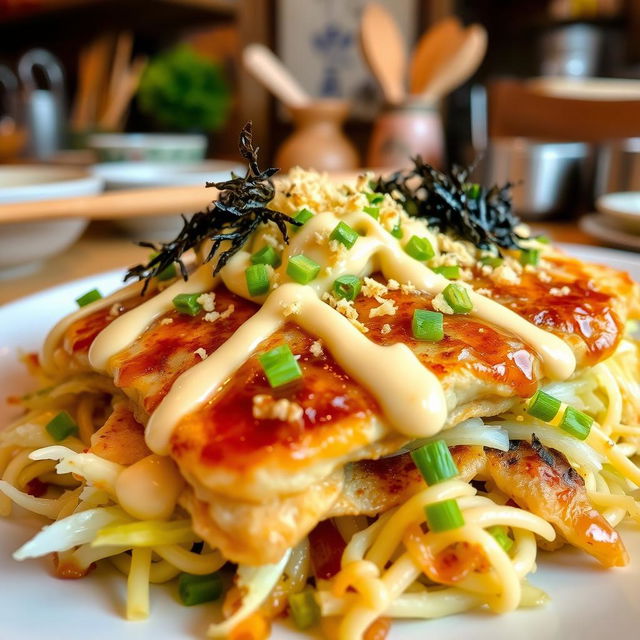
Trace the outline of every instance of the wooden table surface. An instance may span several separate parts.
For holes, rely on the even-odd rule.
[[[0,279],[0,305],[47,288],[73,280],[117,268],[124,268],[143,261],[147,258],[149,251],[135,245],[132,240],[117,233],[109,224],[93,222],[81,239],[67,251],[46,261],[30,271],[10,278]],[[548,234],[555,241],[594,245],[603,244],[579,230],[575,222],[549,223],[531,225],[534,231]]]

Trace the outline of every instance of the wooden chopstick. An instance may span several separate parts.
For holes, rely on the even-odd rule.
[[[62,218],[87,218],[99,220],[119,219],[135,216],[147,216],[185,213],[189,215],[205,208],[217,197],[218,191],[214,188],[206,188],[202,186],[179,186],[158,188],[115,191],[96,195],[62,199],[6,204],[0,205],[0,223],[21,222]]]

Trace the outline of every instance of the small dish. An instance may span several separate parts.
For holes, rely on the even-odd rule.
[[[636,229],[640,232],[640,191],[630,191],[626,192],[609,193],[598,197],[596,201],[596,207],[599,212],[613,217],[627,229],[631,230]]]
[[[623,226],[618,225],[618,220],[601,213],[593,213],[582,217],[579,222],[579,226],[581,230],[610,245],[618,247],[640,251],[640,235],[632,232]]]
[[[11,277],[35,268],[39,262],[66,249],[74,243],[88,225],[88,218],[69,218],[26,222],[0,222],[0,278]],[[97,194],[102,190],[103,182],[101,178],[84,169],[68,168],[43,165],[0,166],[0,204],[60,199]]]
[[[93,166],[93,171],[105,181],[105,188],[110,191],[119,190],[175,186],[205,186],[206,182],[220,182],[230,178],[232,172],[244,175],[245,167],[234,162],[221,160],[209,160],[199,163],[172,163],[140,162],[104,163]],[[194,211],[177,211],[169,215],[122,218],[116,221],[117,226],[130,236],[138,240],[155,241],[165,241],[174,237],[183,225],[178,213],[190,214]]]
[[[201,161],[205,156],[207,144],[206,136],[199,134],[186,134],[98,133],[89,135],[87,141],[88,147],[96,152],[100,162],[148,162],[187,163]]]

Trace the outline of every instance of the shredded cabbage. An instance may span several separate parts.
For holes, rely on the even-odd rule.
[[[15,503],[27,510],[40,515],[45,516],[51,519],[55,519],[63,505],[60,501],[56,499],[38,498],[20,491],[12,485],[4,480],[0,480],[0,492],[3,493]]]
[[[116,480],[124,467],[116,463],[107,460],[91,453],[78,453],[66,447],[58,445],[39,449],[31,453],[29,457],[33,460],[59,460],[56,470],[59,474],[72,473],[82,477],[95,486],[113,493],[115,489]]]
[[[448,446],[465,445],[478,445],[490,447],[504,451],[508,451],[509,447],[509,436],[500,426],[495,424],[487,425],[479,418],[472,418],[462,422],[450,429],[440,432],[433,437],[416,440],[410,443],[403,448],[404,451],[409,451],[418,448],[431,441],[443,439]]]
[[[245,591],[241,606],[235,613],[223,622],[210,625],[207,631],[208,637],[213,638],[225,637],[232,631],[235,626],[254,612],[265,600],[280,578],[288,561],[291,551],[287,550],[276,564],[265,565],[257,567],[239,565],[237,572],[237,584],[240,589]]]
[[[105,507],[92,509],[74,514],[45,527],[34,537],[16,551],[12,556],[19,561],[29,558],[39,557],[52,552],[64,551],[89,542],[93,540],[99,530],[111,524],[126,522],[131,520],[120,507]]]
[[[185,519],[167,522],[163,521],[139,521],[122,524],[115,524],[101,529],[93,541],[91,546],[116,545],[125,546],[129,548],[138,547],[150,547],[194,542],[199,539],[194,532],[191,521]]]

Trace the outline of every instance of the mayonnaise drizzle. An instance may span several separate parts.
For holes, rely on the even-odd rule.
[[[303,226],[283,252],[281,265],[273,279],[280,285],[263,298],[252,300],[263,303],[262,308],[236,331],[234,335],[205,360],[181,375],[151,417],[147,426],[146,438],[151,450],[166,455],[173,429],[179,420],[209,399],[262,342],[284,324],[286,312],[304,329],[322,339],[337,362],[377,399],[390,426],[411,438],[431,435],[443,428],[447,412],[443,391],[438,379],[425,368],[405,344],[381,347],[370,341],[342,316],[320,300],[322,293],[329,291],[335,278],[343,274],[368,275],[380,270],[386,278],[410,284],[435,297],[450,281],[405,253],[398,241],[370,216],[362,212],[350,213],[340,218],[330,212],[317,214]],[[133,342],[153,320],[172,308],[172,298],[179,293],[211,291],[218,283],[211,275],[211,264],[205,264],[192,275],[188,282],[178,281],[158,295],[117,319],[95,339],[89,354],[92,367],[107,371],[110,358]],[[537,327],[500,304],[468,289],[474,307],[472,314],[520,338],[535,349],[548,378],[560,380],[568,378],[575,369],[575,358],[570,348],[559,338]],[[287,258],[302,253],[326,266],[311,284],[303,286],[292,283],[286,273]],[[250,253],[240,250],[219,274],[227,289],[248,299],[244,272],[250,261]],[[332,254],[327,241],[317,243],[316,238],[328,235],[341,219],[362,234],[351,250]],[[297,310],[291,314],[292,302]]]

